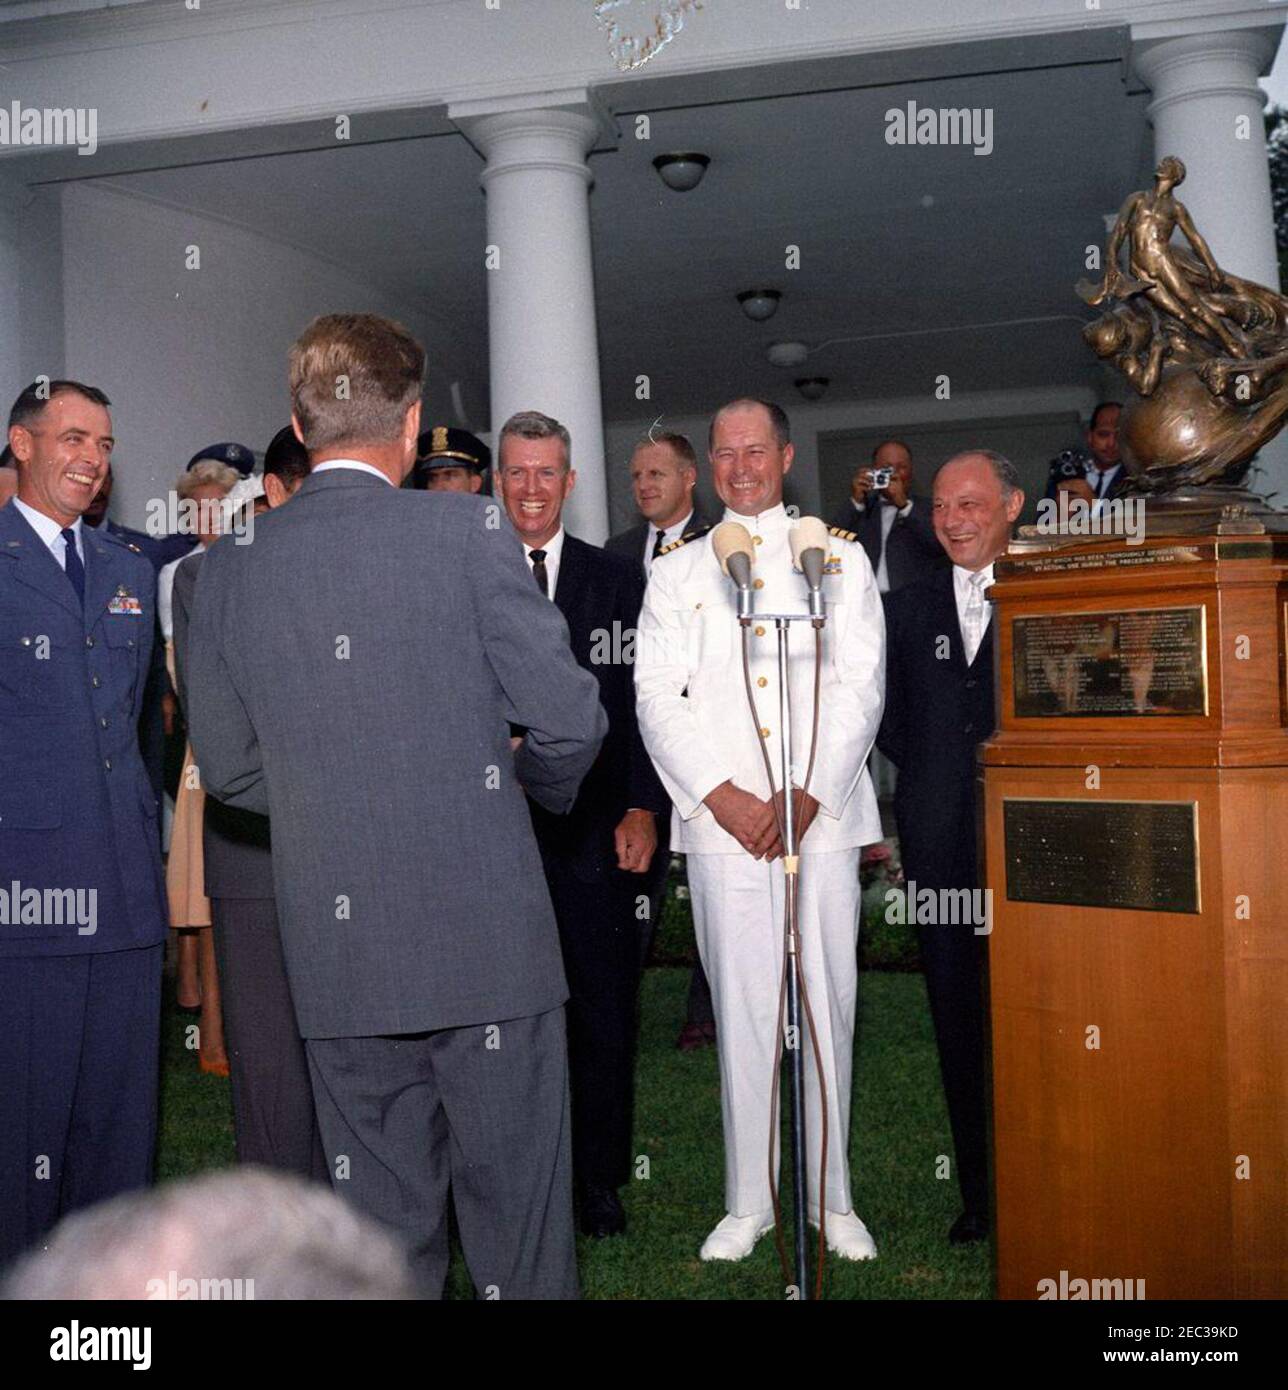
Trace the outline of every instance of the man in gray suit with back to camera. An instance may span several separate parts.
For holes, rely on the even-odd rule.
[[[514,533],[490,499],[399,489],[415,459],[425,352],[401,326],[368,314],[318,318],[290,349],[292,420],[313,467],[291,505],[258,518],[252,545],[220,540],[204,557],[193,606],[188,683],[192,739],[207,792],[227,803],[270,815],[283,950],[335,1189],[403,1235],[427,1294],[440,1296],[448,1262],[448,1185],[474,1286],[504,1299],[576,1297],[562,966],[556,927],[523,792],[557,813],[569,809],[607,729],[594,678],[574,662],[563,617],[535,588]]]

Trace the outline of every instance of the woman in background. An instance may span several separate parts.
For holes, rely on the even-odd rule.
[[[210,902],[205,893],[202,853],[204,794],[189,743],[185,750],[175,810],[166,874],[171,924],[179,933],[177,999],[182,1010],[200,1014],[198,1056],[201,1072],[227,1077],[229,1073],[212,932]],[[200,459],[179,477],[174,489],[183,507],[184,531],[198,535],[199,553],[221,535],[224,501],[241,476],[235,469],[216,459]],[[158,610],[172,686],[175,682],[172,603],[175,569],[192,556],[185,556],[163,567],[158,578]]]

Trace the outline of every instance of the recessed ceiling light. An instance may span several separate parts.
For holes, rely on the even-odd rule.
[[[794,341],[772,343],[767,350],[767,357],[771,364],[780,367],[794,367],[802,365],[809,357],[809,349],[806,344]]]
[[[754,289],[738,293],[737,299],[745,314],[754,321],[761,322],[769,319],[777,312],[782,293],[773,289]]]
[[[802,396],[808,401],[817,401],[824,396],[830,384],[830,379],[825,377],[797,378],[795,385]]]

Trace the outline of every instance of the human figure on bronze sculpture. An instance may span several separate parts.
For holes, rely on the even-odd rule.
[[[1136,285],[1125,286],[1128,293],[1138,292],[1162,313],[1170,316],[1199,335],[1215,340],[1233,357],[1246,354],[1246,342],[1222,320],[1222,312],[1193,281],[1173,254],[1170,237],[1178,227],[1207,271],[1211,294],[1218,294],[1227,282],[1203,237],[1199,234],[1183,204],[1172,196],[1172,189],[1185,179],[1185,167],[1179,159],[1169,156],[1161,160],[1156,168],[1154,189],[1135,192],[1123,203],[1107,246],[1104,292],[1122,298],[1126,279],[1118,263],[1123,241],[1130,236],[1128,264]]]
[[[1222,270],[1173,189],[1185,179],[1185,167],[1171,155],[1158,162],[1153,189],[1135,192],[1125,200],[1106,247],[1103,281],[1078,283],[1080,297],[1105,311],[1082,330],[1093,351],[1119,368],[1138,396],[1124,408],[1120,427],[1130,491],[1173,493],[1196,484],[1240,484],[1256,452],[1278,432],[1288,415],[1288,298]],[[1177,228],[1190,247],[1170,243]],[[1127,271],[1118,258],[1125,243],[1129,249]]]

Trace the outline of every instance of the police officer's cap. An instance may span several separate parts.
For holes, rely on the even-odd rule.
[[[442,467],[465,467],[484,472],[491,469],[492,456],[489,447],[469,431],[448,426],[435,426],[419,435],[416,464],[418,473]]]
[[[212,445],[198,451],[188,462],[187,471],[202,459],[214,459],[233,467],[243,476],[248,476],[253,471],[255,460],[253,452],[247,446],[234,442],[226,442]]]

